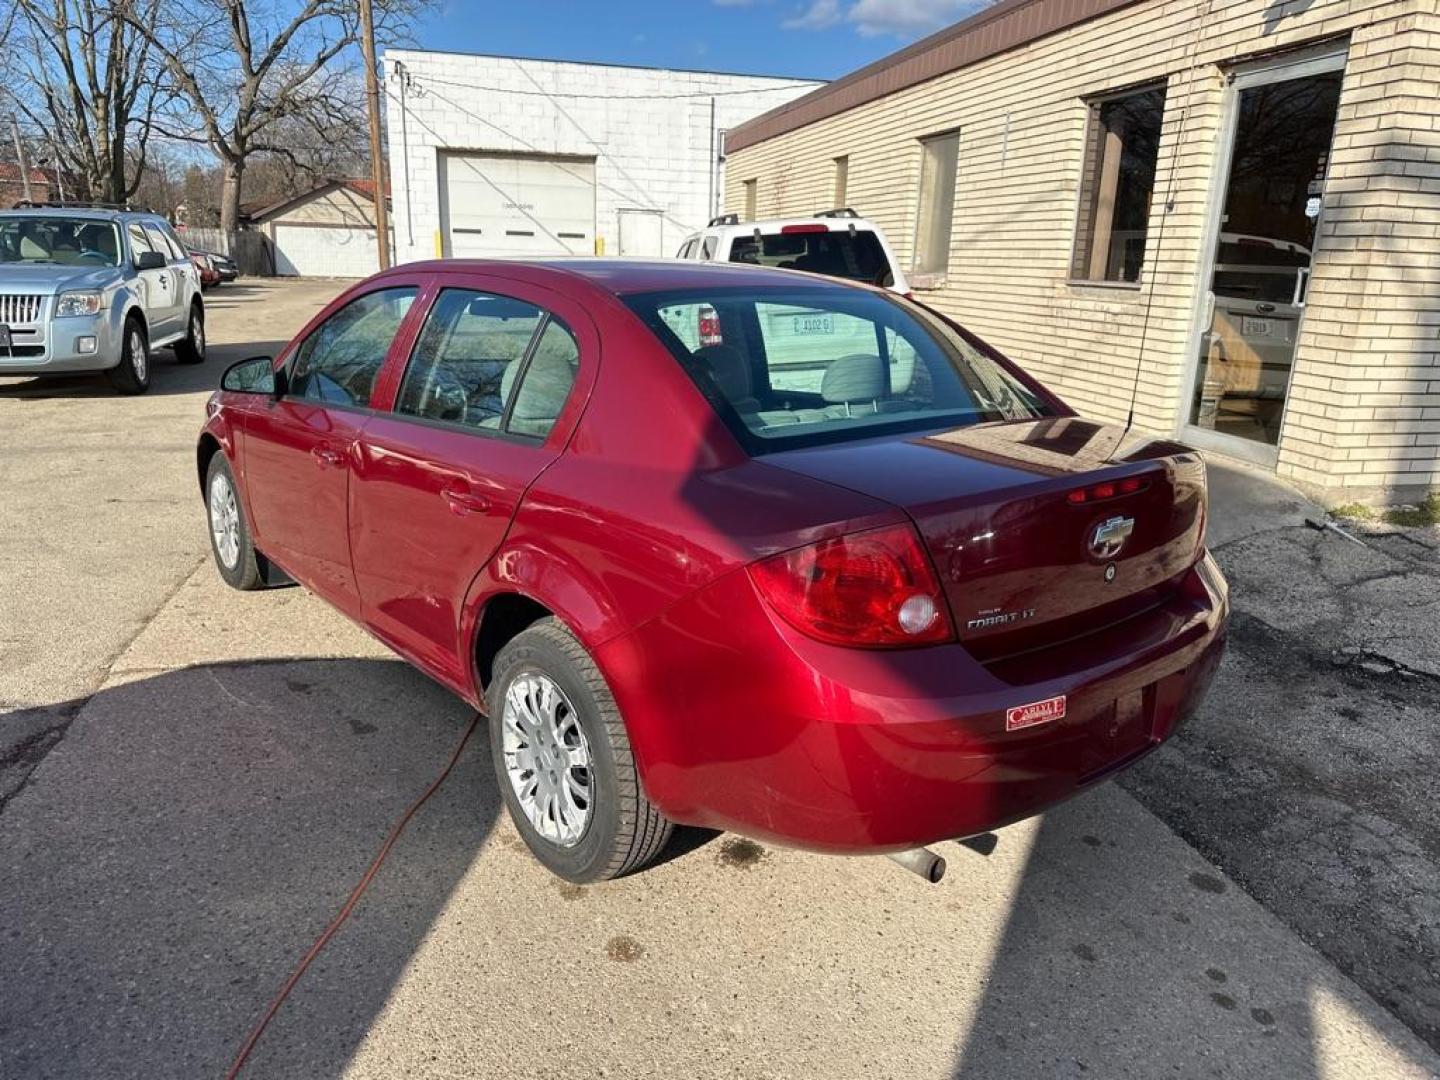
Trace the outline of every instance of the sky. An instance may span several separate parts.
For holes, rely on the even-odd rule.
[[[986,0],[443,0],[441,6],[415,29],[420,48],[531,57],[829,79],[838,77],[985,6]]]

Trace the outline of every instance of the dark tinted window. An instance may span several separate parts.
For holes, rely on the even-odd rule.
[[[846,287],[809,289],[686,290],[626,297],[625,301],[672,352],[738,438],[754,453],[812,443],[864,438],[890,431],[920,430],[1046,415],[1044,401],[988,354],[931,313],[899,300]]]
[[[396,407],[396,413],[483,429],[501,429],[535,437],[547,434],[563,406],[578,367],[578,352],[572,335],[564,325],[533,304],[476,290],[448,289],[441,292],[427,318],[406,373]],[[504,422],[509,407],[510,423]]]
[[[894,284],[891,268],[875,232],[867,230],[833,232],[827,231],[762,234],[758,239],[751,235],[734,238],[729,261],[749,264],[800,270],[882,286]]]
[[[1072,279],[1136,283],[1143,261],[1165,103],[1165,88],[1158,87],[1092,103],[1076,240],[1071,271]]]
[[[368,407],[376,379],[395,336],[416,295],[416,288],[407,286],[380,290],[358,297],[321,324],[300,346],[293,362],[288,393],[292,396],[358,407]]]

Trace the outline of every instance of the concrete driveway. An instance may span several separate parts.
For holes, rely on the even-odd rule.
[[[1391,1077],[1440,1075],[1440,1060],[1397,1019],[1114,784],[1005,832],[990,857],[950,845],[951,875],[932,888],[881,859],[831,859],[720,837],[689,836],[658,869],[619,882],[577,889],[541,871],[501,813],[480,728],[446,784],[417,817],[355,914],[297,988],[260,1045],[246,1075],[297,1077],[1156,1077]],[[198,370],[157,365],[151,396],[115,399],[99,384],[0,383],[0,986],[0,1077],[218,1077],[295,962],[331,918],[396,818],[442,768],[471,720],[465,708],[300,589],[234,594],[211,571],[191,449],[205,397],[227,361],[269,350],[340,286],[336,282],[226,286],[210,297],[212,359]]]

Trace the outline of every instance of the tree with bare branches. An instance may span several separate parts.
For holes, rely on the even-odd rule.
[[[33,140],[46,147],[59,169],[74,179],[80,197],[124,204],[134,194],[145,170],[153,114],[166,101],[166,92],[157,82],[158,69],[148,37],[138,26],[153,26],[160,0],[128,0],[124,12],[111,0],[15,0],[6,55],[16,60],[9,77],[11,98],[30,129]]]
[[[148,24],[137,9],[145,0],[124,0],[125,17],[151,44],[186,106],[184,112],[172,112],[163,122],[168,133],[207,143],[221,160],[223,175],[220,228],[230,233],[237,227],[244,173],[254,154],[278,155],[293,162],[338,147],[354,147],[357,136],[363,136],[363,97],[354,64],[359,31],[357,8],[353,0],[300,0],[292,4],[273,5],[259,0],[168,0],[161,20]],[[420,5],[416,0],[394,0],[376,6],[377,22],[393,33],[404,25]]]

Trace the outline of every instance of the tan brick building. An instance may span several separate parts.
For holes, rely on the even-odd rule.
[[[1440,486],[1440,0],[1007,0],[728,133],[728,210],[765,218],[848,204],[882,225],[914,280],[917,294],[1009,352],[1086,414],[1124,421],[1134,396],[1136,426],[1269,466],[1324,499],[1409,495]]]

